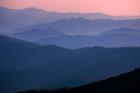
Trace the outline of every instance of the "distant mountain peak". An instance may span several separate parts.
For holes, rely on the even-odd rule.
[[[5,7],[4,7],[0,7],[0,9],[9,9]]]
[[[9,10],[13,10],[15,9],[10,9],[6,7],[0,7],[0,11],[5,11]]]
[[[124,27],[117,29],[119,30],[123,30],[125,31],[130,30],[134,30],[132,28]]]
[[[59,23],[60,22],[68,22],[66,23],[71,22],[88,22],[93,21],[85,18],[79,17],[75,18],[71,17],[73,18],[69,18],[61,19],[57,21],[55,21]],[[54,23],[55,23],[56,22],[54,22]]]
[[[16,9],[4,7],[0,7],[0,10],[3,11],[9,10],[10,11],[14,11],[12,10],[17,11],[34,11],[41,12],[39,11],[46,12],[47,12],[47,10],[39,9],[40,8],[31,7],[20,9]]]
[[[139,29],[135,29],[127,27],[122,27],[117,29],[111,30],[114,31],[140,31]]]
[[[25,8],[21,10],[28,11],[38,11],[47,12],[47,10],[45,10],[33,7],[27,7],[29,8]]]

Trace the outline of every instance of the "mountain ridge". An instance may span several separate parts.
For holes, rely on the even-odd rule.
[[[100,13],[85,13],[87,14],[79,13],[61,13],[45,11],[41,9],[32,8],[20,9],[11,9],[3,7],[0,7],[0,17],[1,31],[6,33],[10,31],[12,30],[10,29],[13,29],[27,26],[31,25],[35,25],[41,23],[46,23],[46,22],[48,23],[56,21],[61,19],[70,18],[76,18],[80,17],[91,20],[96,19],[135,19],[140,18],[140,17],[125,17],[127,16],[123,17],[122,16],[120,17],[115,17],[108,15]]]
[[[0,65],[0,83],[0,88],[1,86],[0,91],[3,93],[15,93],[15,91],[21,91],[23,90],[43,88],[47,89],[65,87],[72,87],[82,85],[92,81],[101,80],[105,78],[129,71],[140,66],[140,62],[139,64],[140,59],[139,54],[140,56],[140,48],[138,47],[116,48],[110,48],[96,47],[77,49],[68,49],[59,47],[52,45],[47,46],[27,47],[23,45],[20,43],[14,43],[13,39],[12,41],[8,39],[7,41],[4,40],[0,42],[4,42],[0,46],[0,52],[1,50],[0,57],[1,62]],[[9,46],[7,47],[4,46]]]

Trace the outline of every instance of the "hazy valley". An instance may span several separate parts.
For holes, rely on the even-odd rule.
[[[129,72],[136,68],[140,67],[140,16],[113,16],[100,13],[61,13],[45,11],[40,9],[33,8],[19,9],[9,9],[4,7],[0,7],[0,93],[13,93],[21,91],[32,90],[26,93],[79,93],[91,93],[90,91],[97,93],[102,93],[102,89],[108,93],[112,93],[113,89],[116,90],[116,86],[121,89],[124,86],[118,87],[122,84],[126,85],[128,83],[127,89],[131,87],[132,82],[137,82],[139,85],[139,69],[133,72]],[[50,89],[62,88],[65,87],[70,87],[70,88],[54,90],[47,90]],[[108,89],[111,85],[113,87],[109,92]],[[129,73],[121,75],[120,74],[128,72]],[[93,88],[98,89],[94,92]],[[33,91],[35,90],[39,90],[42,89],[42,91]],[[138,89],[137,87],[131,90]],[[109,78],[114,76],[116,78]],[[130,80],[126,78],[133,78]],[[105,86],[103,88],[102,84]]]

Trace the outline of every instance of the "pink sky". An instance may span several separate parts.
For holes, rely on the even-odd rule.
[[[139,15],[140,17],[140,0],[0,0],[0,6],[5,6],[11,8],[21,8],[34,7],[48,10],[48,11],[65,12],[80,12],[84,13],[99,12],[114,15]]]

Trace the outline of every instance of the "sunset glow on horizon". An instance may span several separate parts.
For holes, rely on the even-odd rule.
[[[75,12],[88,13],[92,13],[97,12],[104,13],[112,15],[123,15],[136,16],[140,16],[140,0],[0,0],[0,6],[2,6],[10,8],[18,9],[32,7],[43,9],[50,11],[61,12]]]

